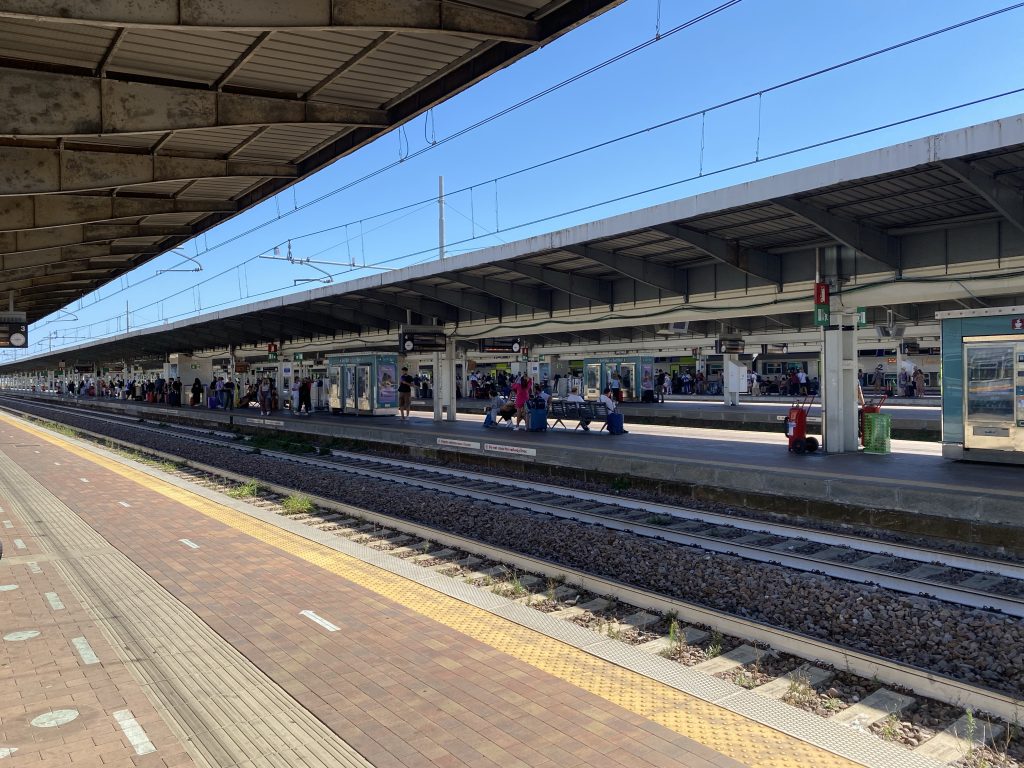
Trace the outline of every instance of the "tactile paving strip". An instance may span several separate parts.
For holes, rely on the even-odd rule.
[[[245,512],[215,501],[160,472],[140,471],[59,438],[43,433],[41,437],[222,523],[349,580],[522,661],[636,713],[748,765],[768,768],[812,765],[821,768],[858,765],[924,768],[938,765],[903,750],[846,729],[842,729],[788,707],[780,718],[770,702],[761,708],[757,702],[743,701],[750,717],[739,714],[730,705],[737,688],[705,676],[699,685],[693,671],[678,667],[671,676],[678,688],[580,650],[575,644],[566,643],[424,586],[422,580],[454,581],[431,573],[396,574],[417,567],[373,552],[361,560],[335,550],[356,545],[334,536],[329,551],[308,539],[330,540],[330,534],[311,530],[287,531],[283,528],[305,526],[253,507]],[[763,719],[784,721],[774,727],[763,723]],[[601,655],[613,658],[619,654],[603,649]],[[704,699],[722,699],[723,707]],[[787,734],[798,732],[806,741]],[[680,689],[694,689],[694,697]]]

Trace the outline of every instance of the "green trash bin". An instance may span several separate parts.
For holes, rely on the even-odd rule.
[[[891,450],[890,442],[891,438],[891,415],[878,413],[864,413],[864,452],[872,454],[889,454]]]

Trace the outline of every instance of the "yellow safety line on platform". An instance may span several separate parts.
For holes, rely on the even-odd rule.
[[[306,561],[571,684],[674,731],[753,768],[848,768],[859,764],[639,674],[589,654],[574,647],[379,568],[310,541],[127,466],[77,447],[50,433],[0,414],[0,419],[181,504],[223,524]]]

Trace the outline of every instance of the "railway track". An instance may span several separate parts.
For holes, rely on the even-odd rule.
[[[329,456],[306,456],[261,449],[260,454],[288,462],[403,484],[599,525],[613,529],[752,560],[941,600],[973,608],[997,611],[1024,618],[1024,565],[890,542],[660,504],[546,484],[518,480],[395,459],[382,459],[356,453],[332,450]],[[255,450],[236,433],[158,422],[149,423],[127,415],[87,413],[78,408],[34,402],[30,406],[55,414],[69,414],[101,424],[130,424],[133,429],[166,435],[172,433],[184,440],[251,452]],[[0,402],[11,403],[16,398],[0,397]]]
[[[589,610],[601,612],[610,598],[631,606],[620,619],[608,621],[615,632],[645,625],[657,616],[678,615],[690,624],[679,629],[678,636],[693,642],[711,628],[742,640],[717,657],[695,664],[695,668],[710,675],[742,667],[747,654],[754,653],[759,662],[773,656],[792,654],[803,659],[772,683],[752,687],[753,692],[778,701],[804,676],[828,682],[829,666],[904,689],[903,693],[883,687],[871,694],[895,703],[893,712],[907,711],[922,702],[908,692],[1014,720],[1022,703],[1016,698],[888,659],[640,589],[634,586],[446,532],[344,504],[334,499],[313,497],[316,508],[305,514],[288,517],[285,525],[307,527],[311,538],[324,531],[409,560],[447,576],[480,582],[498,591],[510,584],[517,590],[508,595],[525,605],[545,602],[557,595],[563,606],[549,615],[574,621]],[[395,462],[400,475],[383,478],[419,487],[454,492],[462,481],[482,482],[487,476],[418,466],[413,462]],[[315,459],[263,451],[260,455],[377,478],[390,463],[346,453]],[[181,475],[220,494],[249,476],[187,461]],[[547,502],[576,500],[590,504],[624,502],[635,511],[646,504],[597,494],[583,494],[556,487],[542,491],[558,498],[527,502],[547,506]],[[253,451],[229,433],[210,435],[206,430],[176,429],[172,433],[189,440]],[[502,480],[485,492],[523,509],[524,498]],[[181,457],[94,432],[96,437],[168,459]],[[921,745],[920,762],[907,765],[937,765],[948,762],[937,749]],[[117,423],[168,434],[167,428],[103,416],[93,418],[98,422]],[[637,646],[655,653],[671,648],[669,637],[662,637]],[[850,720],[850,713],[835,720],[859,728],[879,725],[881,721]],[[259,481],[279,499],[291,492],[289,488]],[[621,515],[622,506],[616,509],[589,509],[596,517]],[[263,509],[275,509],[274,497],[254,500]],[[717,516],[694,512],[706,525],[718,524]],[[3,402],[4,411],[22,413]],[[576,505],[575,519],[585,521]],[[947,726],[955,735],[956,720]],[[675,510],[678,517],[693,511]]]

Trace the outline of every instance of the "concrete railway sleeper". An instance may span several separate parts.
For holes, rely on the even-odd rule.
[[[891,645],[899,646],[906,662],[941,674],[1019,695],[1024,683],[1024,624],[1008,615],[893,593],[873,585],[857,585],[781,566],[713,552],[576,519],[531,511],[518,500],[485,504],[481,500],[402,483],[396,494],[395,480],[343,474],[327,463],[297,462],[293,456],[247,455],[243,474],[239,472],[239,454],[218,441],[197,442],[174,433],[128,430],[129,437],[108,423],[109,434],[88,433],[96,439],[109,440],[143,451],[203,462],[210,470],[266,484],[283,481],[300,493],[342,500],[416,523],[425,522],[490,546],[514,549],[580,569],[715,608],[723,608],[746,618],[826,639],[842,637],[855,649],[887,656]],[[778,608],[792,601],[792,615]],[[384,506],[383,498],[399,501]]]
[[[264,482],[256,485],[245,475],[102,435],[82,432],[92,438],[161,458],[166,470],[219,494],[243,495],[249,502],[318,531],[326,531],[450,577],[467,582],[650,653],[655,653],[763,696],[825,716],[831,720],[906,746],[919,761],[906,764],[975,766],[979,760],[1010,768],[1023,765],[1024,747],[1014,726],[1021,701],[986,689],[937,676],[924,670],[707,608],[575,568],[330,499],[314,496],[301,506],[287,503],[292,487]]]
[[[350,452],[332,451],[330,456],[316,458],[263,450],[261,454],[304,465],[321,467],[497,503],[601,525],[618,530],[782,566],[942,600],[971,607],[997,610],[1013,616],[1024,617],[1024,564],[956,554],[938,550],[725,515],[532,482],[525,488],[522,481],[393,459],[380,459]],[[231,447],[244,452],[253,450],[234,433],[171,424],[145,425],[130,417],[84,414],[81,410],[34,403],[27,407],[103,423],[131,424],[133,430],[178,434],[185,440]]]

